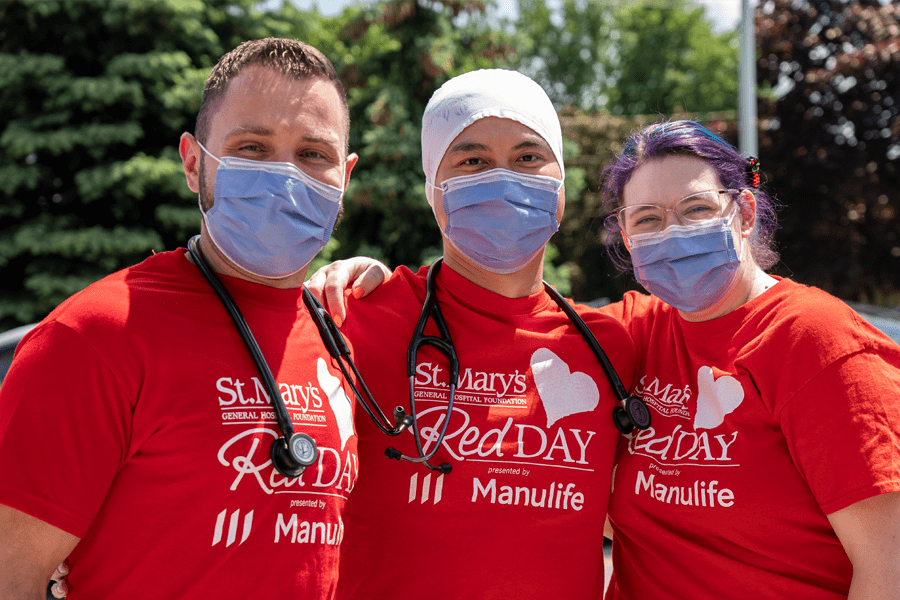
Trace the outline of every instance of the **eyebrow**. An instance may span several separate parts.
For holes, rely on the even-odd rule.
[[[657,205],[653,204],[642,204],[638,205],[630,205],[621,208],[634,208],[639,209],[633,212],[640,213],[654,210],[661,207]]]
[[[487,146],[481,143],[464,140],[452,146],[446,153],[480,151],[488,150]],[[514,146],[512,149],[517,150],[531,148],[541,148],[550,150],[549,144],[539,137],[535,139],[527,139]]]
[[[549,144],[548,144],[541,138],[536,139],[532,139],[526,140],[516,145],[513,149],[516,150],[530,148],[541,148],[545,149],[550,150]]]
[[[487,150],[487,146],[483,144],[474,142],[462,141],[452,146],[448,151],[448,153],[463,152],[468,152],[478,150]]]
[[[232,130],[224,136],[224,140],[227,141],[240,136],[249,134],[256,135],[263,137],[273,137],[275,134],[273,130],[265,126],[241,125]],[[302,141],[310,143],[319,143],[330,146],[340,146],[340,139],[319,136],[308,134],[302,135]]]
[[[226,140],[243,135],[251,134],[269,137],[273,136],[274,132],[270,128],[263,126],[241,125],[228,132],[223,138]]]

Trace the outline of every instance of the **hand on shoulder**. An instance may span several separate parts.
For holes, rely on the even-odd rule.
[[[348,287],[355,298],[361,298],[367,296],[391,276],[391,271],[383,263],[368,257],[356,257],[346,260],[338,260],[317,270],[304,284],[323,305],[339,327],[346,318],[345,293]]]

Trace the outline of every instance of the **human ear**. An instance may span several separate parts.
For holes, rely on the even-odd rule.
[[[194,136],[186,132],[180,136],[179,153],[182,159],[184,171],[189,189],[195,193],[199,193],[200,189],[199,182],[200,175],[199,170],[200,161],[202,157],[200,151],[198,144]]]
[[[344,180],[343,184],[343,188],[346,192],[347,187],[349,183],[351,173],[354,167],[357,164],[359,156],[355,153],[350,153],[347,157],[345,167]]]
[[[742,190],[737,200],[740,210],[740,214],[741,218],[740,222],[741,232],[742,236],[746,238],[750,236],[755,225],[756,213],[757,207],[754,194],[749,189]]]

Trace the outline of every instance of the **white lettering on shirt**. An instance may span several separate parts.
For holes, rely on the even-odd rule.
[[[709,482],[698,480],[686,486],[667,485],[663,483],[662,475],[658,481],[655,479],[657,474],[651,473],[648,478],[643,471],[638,471],[635,486],[635,495],[639,495],[643,492],[658,501],[670,504],[713,508],[719,506],[727,508],[734,504],[734,493],[728,488],[716,489],[720,481],[714,480]]]
[[[491,479],[484,485],[476,476],[473,480],[473,489],[472,502],[487,501],[492,504],[529,506],[537,508],[544,508],[579,511],[583,509],[584,499],[584,494],[574,490],[576,484],[551,483],[548,487],[539,489],[533,487],[497,485],[496,479]]]

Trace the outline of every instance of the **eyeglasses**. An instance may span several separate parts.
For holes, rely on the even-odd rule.
[[[616,211],[616,219],[624,235],[628,237],[641,234],[658,232],[664,229],[666,213],[672,212],[680,224],[688,226],[723,218],[725,214],[733,201],[737,200],[741,190],[728,189],[730,190],[709,190],[693,194],[678,201],[673,208],[666,208],[656,205],[647,204],[626,206]],[[721,202],[719,197],[724,194],[728,196],[725,203]]]

